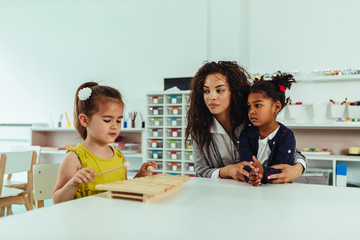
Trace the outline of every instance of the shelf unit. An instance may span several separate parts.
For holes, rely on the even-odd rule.
[[[335,122],[333,123],[284,123],[286,126],[292,129],[330,129],[328,130],[335,129],[341,129],[356,130],[360,129],[360,122]]]
[[[313,169],[316,173],[316,170],[321,169],[330,170],[332,173],[331,181],[334,186],[336,185],[336,163],[344,163],[348,166],[347,181],[349,182],[360,183],[360,156],[351,156],[345,155],[348,151],[349,147],[356,146],[360,146],[360,122],[335,122],[333,123],[285,123],[286,126],[293,130],[297,143],[297,147],[301,149],[306,148],[327,148],[333,154],[327,155],[305,154],[309,164],[308,169]]]
[[[161,173],[186,176],[195,176],[195,167],[192,155],[193,154],[191,141],[185,143],[185,131],[187,124],[186,115],[188,107],[190,91],[179,91],[175,92],[154,92],[147,94],[147,107],[146,142],[146,146],[144,162],[151,161],[155,161],[158,165],[158,169],[154,170],[154,174]]]
[[[347,81],[360,81],[360,74],[342,75],[317,75],[309,73],[310,74],[298,75],[294,75],[294,79],[295,78],[297,82],[307,83],[320,82],[328,82]]]
[[[340,163],[344,163],[348,166],[347,181],[348,182],[352,182],[359,183],[360,167],[360,156],[333,155],[329,155],[323,156],[307,154],[305,155],[309,163],[309,167],[312,169],[330,169],[332,173],[332,181],[331,181],[333,186],[336,186],[336,164]]]
[[[76,129],[72,128],[59,128],[37,127],[32,127],[30,137],[30,145],[36,145],[41,147],[40,163],[60,163],[63,159],[66,153],[66,150],[58,150],[55,148],[62,148],[66,145],[76,145],[84,141],[82,140]],[[128,153],[124,152],[124,156],[130,163],[130,168],[127,170],[130,172],[139,170],[142,164],[143,160],[143,156],[144,150],[143,151],[145,137],[143,133],[144,133],[144,129],[136,129],[129,128],[121,130],[120,135],[124,140],[126,142],[139,142],[141,146],[141,152],[137,153]]]

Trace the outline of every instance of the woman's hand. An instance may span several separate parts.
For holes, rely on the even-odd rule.
[[[153,161],[149,161],[149,162],[144,163],[141,167],[139,171],[135,176],[134,178],[140,177],[144,177],[150,175],[153,169],[157,169],[158,168],[157,164]]]
[[[291,182],[298,178],[298,177],[302,175],[304,169],[301,163],[296,163],[295,165],[281,164],[270,166],[273,168],[281,170],[283,172],[276,174],[272,174],[272,175],[267,178],[269,179],[275,179],[271,182],[274,184],[282,183],[286,183]]]
[[[249,177],[249,173],[246,170],[242,169],[246,166],[248,166],[252,169],[254,169],[253,163],[244,161],[239,163],[226,166],[220,169],[220,174],[219,172],[220,178],[231,178],[240,181],[245,181],[244,175],[245,176]]]
[[[77,171],[75,175],[71,178],[71,184],[76,187],[81,184],[88,184],[93,181],[96,174],[94,170],[90,168],[81,168],[81,169]]]

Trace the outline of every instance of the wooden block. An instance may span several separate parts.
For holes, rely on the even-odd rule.
[[[97,185],[96,189],[108,191],[108,198],[123,199],[128,199],[146,202],[159,196],[177,189],[182,186],[184,182],[190,180],[190,177],[176,176],[164,174],[159,174],[145,177],[122,181],[112,182],[114,183],[101,184]]]

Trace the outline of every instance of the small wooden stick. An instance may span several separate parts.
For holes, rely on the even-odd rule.
[[[125,162],[125,164],[119,167],[112,169],[109,170],[98,174],[97,173],[95,177],[100,176],[104,174],[106,174],[113,171],[117,170],[121,168],[122,168],[126,167],[124,168],[129,168],[130,164],[129,162]]]

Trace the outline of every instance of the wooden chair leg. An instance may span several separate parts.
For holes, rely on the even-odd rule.
[[[35,201],[35,204],[36,208],[40,208],[44,207],[44,200],[37,200],[39,201]]]
[[[6,207],[6,214],[7,216],[12,215],[13,215],[12,208],[11,207],[13,206],[9,205],[7,206]]]
[[[0,217],[6,216],[5,215],[5,207],[1,207],[0,213]]]
[[[28,211],[33,209],[33,205],[31,205],[27,196],[25,195],[23,195],[24,200],[25,204],[25,206]]]
[[[12,174],[8,174],[7,177],[7,181],[10,181],[12,177]]]
[[[35,203],[34,198],[34,193],[33,192],[29,192],[28,197],[30,204],[34,206]]]

